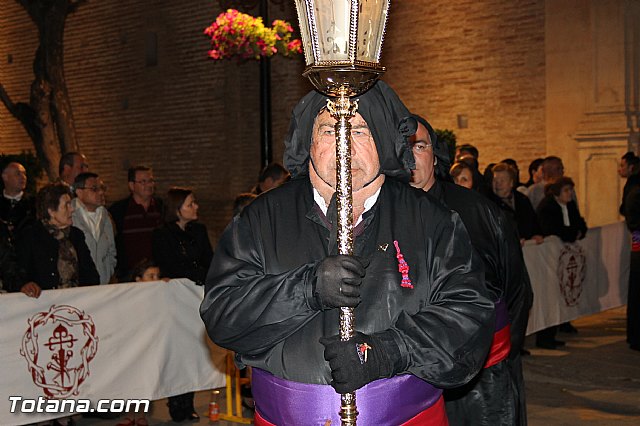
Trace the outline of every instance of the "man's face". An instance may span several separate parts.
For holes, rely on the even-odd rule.
[[[625,158],[621,159],[619,167],[618,172],[621,177],[626,178],[629,176],[629,167],[626,160]]]
[[[77,188],[76,193],[80,201],[91,211],[95,210],[97,208],[106,204],[105,194],[106,188],[103,182],[100,178],[95,178],[91,177],[91,178],[86,179],[83,188]]]
[[[73,182],[77,176],[81,173],[88,172],[89,170],[89,166],[85,156],[83,155],[74,155],[74,159],[73,166],[70,167],[66,166],[64,167],[68,167],[69,179],[70,182]]]
[[[434,164],[434,156],[432,144],[428,131],[423,124],[419,123],[416,134],[411,137],[412,148],[415,159],[415,170],[412,170],[411,182],[411,186],[428,191],[433,185],[435,181]]]
[[[563,176],[564,174],[564,167],[562,161],[554,160],[544,167],[545,173],[545,181],[552,181]]]
[[[493,181],[492,179],[493,190],[496,195],[501,198],[507,198],[512,191],[513,181],[510,175],[507,171],[498,171],[494,172]]]
[[[22,191],[26,188],[27,179],[26,170],[21,164],[17,163],[11,163],[4,171],[2,174],[2,178],[4,183],[5,189],[8,193],[18,193]]]
[[[373,137],[367,124],[360,114],[356,113],[355,117],[350,120],[352,127],[351,134],[352,138],[351,149],[352,186],[354,192],[362,189],[364,185],[372,181],[378,174],[380,167],[378,154]],[[327,111],[323,111],[316,118],[313,129],[310,154],[319,177],[330,184],[332,188],[336,189],[336,139],[334,127],[336,122]]]
[[[278,187],[290,179],[290,173],[284,173],[276,179],[272,178],[273,177],[268,177],[262,182],[260,186],[263,192],[265,192],[271,189]]]
[[[152,171],[136,171],[135,175],[135,179],[133,182],[129,182],[129,188],[133,195],[139,197],[140,199],[147,200],[153,196],[155,187],[155,182]]]

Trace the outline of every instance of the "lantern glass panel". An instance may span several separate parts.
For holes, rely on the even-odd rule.
[[[310,30],[309,23],[308,7],[307,0],[296,0],[295,2],[299,21],[302,41],[302,45],[305,57],[305,61],[306,65],[311,65],[313,62],[313,50],[312,39],[314,36]]]
[[[380,58],[389,5],[389,0],[359,0],[359,7],[358,38],[358,43],[356,51],[356,59],[362,61],[378,63]]]
[[[349,60],[349,40],[350,18],[351,1],[345,0],[314,0],[313,4],[318,41],[318,48],[319,57],[315,59],[320,62],[331,61],[342,61]]]

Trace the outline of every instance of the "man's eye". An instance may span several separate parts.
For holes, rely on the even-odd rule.
[[[424,143],[420,142],[421,143],[415,143],[413,146],[413,150],[420,153],[424,152],[430,148],[431,148],[431,144]]]

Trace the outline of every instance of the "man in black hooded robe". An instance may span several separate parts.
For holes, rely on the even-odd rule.
[[[482,265],[469,244],[469,238],[458,216],[407,183],[414,158],[398,124],[410,114],[386,83],[380,82],[359,98],[358,114],[352,119],[352,161],[354,224],[354,256],[337,255],[335,195],[335,122],[324,109],[327,97],[312,91],[295,107],[285,150],[285,164],[293,180],[256,198],[226,229],[220,241],[207,278],[201,316],[214,343],[236,352],[236,363],[253,367],[252,390],[256,402],[256,425],[312,425],[339,424],[340,393],[356,392],[359,424],[445,425],[446,421],[441,388],[460,386],[476,375],[486,359],[493,333],[494,307],[484,283]],[[355,307],[355,337],[343,342],[338,338],[339,306]]]
[[[493,294],[496,310],[496,321],[493,344],[482,371],[471,381],[462,387],[446,390],[444,394],[449,421],[452,426],[477,424],[496,425],[527,425],[526,410],[520,352],[524,340],[533,294],[517,233],[512,223],[494,203],[478,193],[449,182],[448,172],[450,164],[448,148],[445,143],[439,142],[433,128],[424,118],[414,115],[418,123],[415,135],[410,137],[416,165],[413,171],[411,185],[425,191],[459,214],[470,236],[472,245],[480,256],[485,266],[485,283]]]

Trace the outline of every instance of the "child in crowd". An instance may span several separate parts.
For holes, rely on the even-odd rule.
[[[134,269],[132,273],[132,281],[139,282],[161,281],[160,272],[160,268],[153,262],[147,259],[143,259]]]

